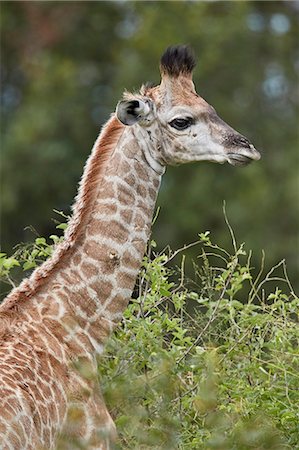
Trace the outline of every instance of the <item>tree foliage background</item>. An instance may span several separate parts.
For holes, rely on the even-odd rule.
[[[3,2],[1,6],[1,75],[2,85],[1,101],[2,131],[1,217],[3,250],[9,252],[18,241],[27,241],[29,234],[24,228],[30,224],[42,235],[49,235],[55,208],[69,213],[83,166],[101,126],[113,110],[124,89],[136,89],[145,81],[159,82],[158,61],[165,47],[177,43],[190,43],[199,59],[194,78],[198,92],[215,107],[221,117],[251,140],[262,153],[262,160],[244,169],[201,163],[167,170],[158,200],[161,210],[154,232],[160,245],[169,244],[176,247],[195,238],[199,231],[212,230],[216,240],[226,246],[228,238],[222,212],[222,202],[226,200],[228,214],[239,240],[246,242],[258,259],[261,249],[265,249],[269,266],[285,257],[292,282],[297,285],[299,208],[298,157],[298,22],[299,6],[295,1],[207,2],[196,1],[134,2],[121,1],[109,2]],[[256,259],[252,265],[259,265]]]

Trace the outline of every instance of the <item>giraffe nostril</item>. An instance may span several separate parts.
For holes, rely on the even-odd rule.
[[[242,147],[242,148],[246,148],[250,149],[251,145],[251,144],[248,139],[241,135],[237,134],[232,137],[232,142],[231,142],[233,146]]]
[[[225,138],[225,145],[231,147],[240,147],[250,149],[252,148],[252,145],[248,139],[241,135],[237,134],[231,134]]]
[[[242,136],[239,138],[239,142],[243,147],[250,148],[251,148],[252,144],[248,141],[248,139]]]

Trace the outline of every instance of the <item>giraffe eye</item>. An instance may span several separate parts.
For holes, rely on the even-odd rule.
[[[193,123],[194,122],[192,118],[190,117],[186,118],[178,118],[174,119],[170,122],[169,123],[170,126],[178,130],[184,130],[191,126]]]

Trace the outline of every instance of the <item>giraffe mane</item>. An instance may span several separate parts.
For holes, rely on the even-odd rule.
[[[30,277],[23,280],[20,285],[11,291],[0,306],[0,312],[4,312],[14,307],[18,307],[20,301],[29,298],[41,288],[47,280],[49,276],[54,273],[62,259],[70,252],[81,233],[84,228],[85,219],[88,215],[88,211],[92,208],[95,197],[95,188],[99,183],[105,170],[106,164],[110,157],[124,129],[124,127],[113,114],[110,119],[104,126],[94,145],[93,149],[86,163],[79,186],[78,193],[72,208],[73,214],[69,222],[64,239],[55,249],[51,257],[40,266],[34,270]]]

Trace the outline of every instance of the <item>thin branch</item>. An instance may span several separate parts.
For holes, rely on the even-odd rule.
[[[233,246],[235,253],[237,253],[237,246],[235,236],[232,228],[228,220],[227,214],[226,211],[226,203],[224,199],[223,204],[223,212],[226,224],[228,227],[232,240]]]
[[[201,332],[197,337],[192,344],[182,356],[178,361],[177,364],[179,364],[190,352],[198,343],[205,332],[209,327],[216,317],[216,313],[220,305],[221,300],[223,299],[226,292],[228,286],[230,282],[238,260],[235,257],[234,262],[234,264],[232,264],[230,273],[227,279],[220,295],[218,299],[210,317],[207,323]]]
[[[289,279],[287,271],[286,263],[285,259],[283,259],[283,263],[282,265],[285,278],[290,290],[290,293],[295,296],[294,290],[292,285]]]
[[[162,265],[166,265],[167,264],[173,259],[180,253],[183,251],[195,246],[202,243],[202,241],[200,240],[196,241],[194,241],[194,242],[184,246],[178,249],[171,254],[166,261],[162,263]]]

